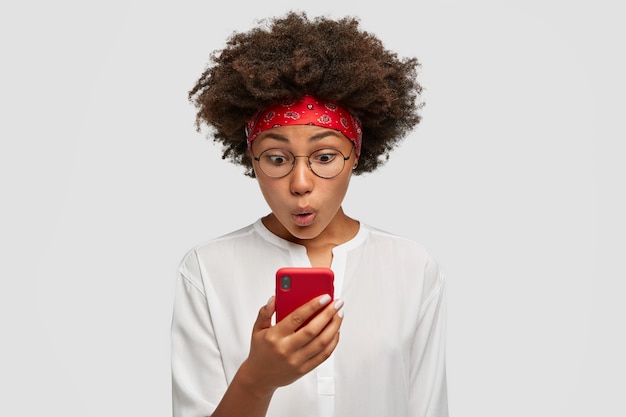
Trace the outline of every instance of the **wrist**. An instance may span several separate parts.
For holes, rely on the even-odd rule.
[[[269,386],[263,382],[263,379],[253,373],[247,359],[242,364],[234,377],[239,383],[241,389],[246,391],[250,395],[259,399],[270,397],[272,396],[277,387]]]

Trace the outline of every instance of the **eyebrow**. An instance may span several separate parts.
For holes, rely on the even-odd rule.
[[[318,141],[326,137],[330,136],[337,137],[341,137],[341,134],[339,132],[332,129],[327,129],[309,137],[309,141],[313,142]],[[275,132],[271,132],[270,129],[265,132],[264,138],[269,138],[274,139],[278,141],[286,143],[290,142],[288,137]]]

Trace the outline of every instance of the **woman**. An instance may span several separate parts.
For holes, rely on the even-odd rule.
[[[173,408],[175,417],[219,416],[306,416],[439,417],[448,416],[445,362],[445,304],[443,276],[435,260],[420,244],[367,226],[343,212],[342,203],[352,176],[376,170],[419,121],[421,85],[416,81],[417,59],[400,59],[371,34],[360,29],[357,18],[332,19],[291,12],[244,33],[233,34],[224,49],[213,54],[209,66],[188,95],[197,108],[197,126],[209,125],[214,139],[223,145],[224,157],[246,168],[246,174],[256,179],[271,212],[253,224],[191,249],[180,264],[172,327]],[[274,325],[275,301],[273,296],[275,271],[282,266],[329,266],[335,274],[335,298],[324,295],[311,300]]]

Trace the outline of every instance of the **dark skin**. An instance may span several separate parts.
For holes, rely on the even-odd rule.
[[[330,296],[321,296],[310,301],[272,327],[271,319],[275,311],[274,297],[260,310],[252,331],[250,354],[240,367],[212,417],[235,416],[260,417],[265,416],[274,392],[280,387],[290,384],[317,367],[331,355],[339,341],[339,329],[343,319],[342,300],[330,301]],[[267,228],[275,234],[305,247],[312,266],[330,266],[334,247],[351,239],[358,232],[358,223],[344,214],[341,205],[352,174],[352,168],[356,163],[356,157],[352,156],[340,174],[332,179],[320,178],[311,171],[303,158],[299,159],[294,168],[287,176],[280,178],[271,178],[259,171],[257,180],[272,212],[262,220]],[[296,155],[308,155],[318,148],[335,148],[347,154],[353,145],[346,137],[336,131],[315,126],[283,126],[261,134],[252,144],[252,152],[260,153],[265,149],[279,146],[292,152]],[[307,217],[312,217],[304,225],[300,224],[299,207],[306,207]],[[319,310],[323,311],[301,329],[301,324]]]
[[[329,296],[320,296],[302,306],[274,326],[271,326],[271,318],[275,311],[275,302],[273,296],[267,305],[261,308],[253,328],[250,353],[247,359],[243,362],[219,404],[212,417],[265,417],[274,392],[280,387],[290,384],[319,365],[329,357],[339,342],[339,331],[343,318],[340,301],[330,302]],[[318,310],[322,311],[306,325],[299,329],[297,328]]]
[[[306,247],[311,266],[331,266],[332,249],[354,237],[359,228],[358,222],[346,215],[341,206],[351,176],[374,171],[386,161],[391,150],[419,123],[421,104],[417,99],[423,89],[416,79],[419,64],[416,58],[400,58],[393,51],[387,50],[379,39],[360,28],[357,18],[334,20],[322,17],[310,19],[305,13],[290,12],[285,16],[267,20],[265,24],[244,33],[234,33],[228,40],[226,47],[212,54],[207,68],[189,93],[189,99],[197,107],[196,126],[210,126],[212,139],[223,146],[223,157],[243,167],[246,175],[256,178],[272,212],[262,220],[266,227],[275,235]],[[331,355],[337,345],[342,318],[341,301],[322,306],[317,298],[311,301],[274,326],[270,326],[275,304],[273,300],[261,308],[253,328],[250,353],[239,369],[212,416],[264,417],[276,388],[292,383],[315,368]],[[286,178],[270,179],[260,173],[246,142],[245,125],[260,109],[289,98],[297,98],[309,94],[339,104],[361,120],[363,131],[362,149],[358,158],[352,153],[345,171],[335,178],[322,180],[311,173],[303,158],[299,158],[294,170]],[[251,146],[258,156],[267,147],[285,147],[295,155],[307,155],[319,148],[332,147],[348,155],[351,145],[348,139],[331,132],[322,133],[309,126],[308,132],[298,127],[281,130],[278,135],[260,135]],[[294,333],[301,323],[321,308],[322,313]]]
[[[343,199],[348,190],[354,167],[358,164],[352,142],[342,134],[333,130],[315,126],[292,125],[275,128],[261,133],[252,143],[252,155],[260,155],[264,150],[278,147],[290,151],[295,155],[309,155],[314,151],[323,148],[336,149],[350,157],[345,163],[343,171],[334,178],[327,179],[318,177],[309,169],[305,158],[298,158],[296,164],[290,174],[282,178],[270,178],[258,169],[256,161],[254,166],[258,184],[272,212],[263,219],[265,226],[276,235],[305,247],[312,266],[330,267],[332,260],[332,249],[349,240],[358,232],[359,226],[358,222],[346,215],[342,208]],[[314,219],[305,225],[300,225],[294,214],[301,211],[309,212]]]

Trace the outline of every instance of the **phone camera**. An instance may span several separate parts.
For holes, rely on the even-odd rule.
[[[286,275],[281,277],[281,287],[283,290],[287,290],[291,288],[291,280],[290,276]]]

